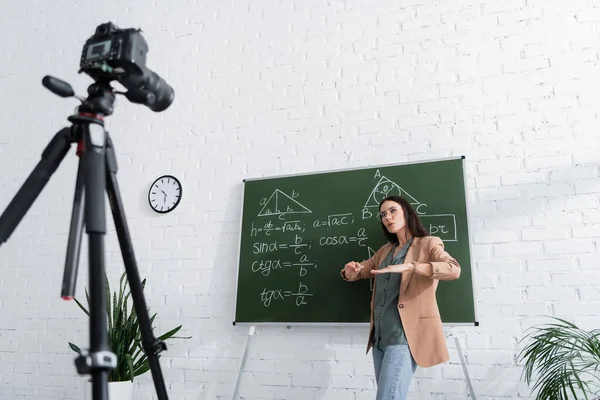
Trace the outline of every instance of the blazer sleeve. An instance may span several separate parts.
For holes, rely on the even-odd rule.
[[[428,277],[432,279],[445,280],[457,280],[460,276],[461,268],[457,260],[444,250],[444,246],[443,242],[440,238],[433,236],[429,242],[428,250],[429,262],[414,262],[414,272],[420,275]]]
[[[371,278],[372,276],[370,272],[373,268],[376,268],[378,263],[380,259],[381,254],[383,251],[386,245],[384,245],[372,256],[368,259],[359,262],[363,267],[359,272],[356,277],[346,277],[344,272],[344,268],[341,269],[340,274],[343,279],[350,282],[357,281],[363,279]]]

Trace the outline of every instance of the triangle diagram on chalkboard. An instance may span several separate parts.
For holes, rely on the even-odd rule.
[[[311,213],[313,212],[283,192],[278,189],[276,189],[267,201],[257,216],[265,216],[294,213]]]
[[[378,207],[381,201],[386,197],[390,195],[397,195],[402,197],[408,200],[411,205],[421,204],[416,199],[394,182],[390,180],[383,175],[377,184],[376,184],[369,197],[364,207]]]

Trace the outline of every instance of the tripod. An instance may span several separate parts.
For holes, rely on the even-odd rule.
[[[74,297],[82,233],[84,224],[89,241],[89,296],[90,306],[89,325],[90,350],[81,352],[74,362],[79,375],[91,375],[93,400],[108,400],[108,382],[110,371],[116,367],[117,361],[109,346],[107,329],[104,242],[106,231],[105,204],[105,189],[108,195],[135,310],[140,328],[143,350],[147,356],[155,387],[159,400],[168,400],[157,354],[166,349],[166,344],[153,336],[151,324],[148,314],[116,178],[117,166],[114,148],[108,133],[104,128],[104,117],[112,114],[115,94],[108,82],[96,82],[88,87],[89,98],[83,99],[76,114],[67,118],[73,126],[61,130],[53,137],[43,152],[40,161],[0,217],[0,245],[8,239],[66,155],[73,143],[77,143],[77,155],[79,159],[61,297],[68,300]],[[74,97],[74,92],[70,85],[47,75],[42,82],[45,87],[61,97]]]

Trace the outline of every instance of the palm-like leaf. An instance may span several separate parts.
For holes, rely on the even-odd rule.
[[[110,372],[109,381],[133,381],[133,378],[149,371],[149,365],[147,357],[142,346],[142,340],[136,312],[133,305],[129,308],[130,291],[126,291],[127,282],[125,273],[123,273],[119,281],[119,292],[114,291],[111,297],[111,291],[108,279],[106,279],[106,306],[109,346],[117,358],[117,366]],[[181,325],[161,335],[158,339],[165,340],[170,338],[181,329]],[[90,313],[78,300],[74,299],[76,303],[89,317]],[[81,350],[75,344],[69,342],[69,347],[78,354]],[[90,303],[87,289],[85,292],[88,308]],[[150,324],[152,325],[156,315],[155,313],[150,319]],[[141,281],[142,292],[145,286],[146,280]]]
[[[534,381],[534,375],[538,375],[532,390],[537,392],[536,400],[548,400],[593,399],[597,395],[600,384],[600,330],[586,331],[569,322],[559,318],[552,318],[558,322],[534,328],[523,340],[529,339],[529,343],[522,350],[519,355],[520,360],[525,361],[525,365],[522,377],[529,386]]]

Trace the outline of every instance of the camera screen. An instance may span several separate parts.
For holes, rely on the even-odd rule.
[[[111,47],[111,40],[106,40],[101,42],[90,44],[87,50],[86,60],[92,60],[102,58],[108,54],[109,54]]]

